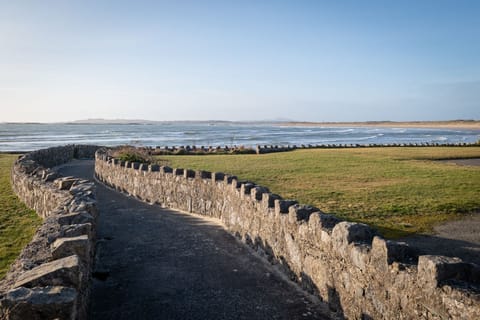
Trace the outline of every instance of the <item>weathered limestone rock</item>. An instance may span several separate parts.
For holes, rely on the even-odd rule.
[[[332,237],[334,241],[340,244],[348,244],[352,242],[368,242],[373,239],[374,233],[372,229],[368,226],[364,224],[343,221],[337,224],[333,229],[332,233]]]
[[[58,217],[58,223],[61,225],[65,225],[80,224],[89,223],[93,224],[95,219],[94,218],[89,212],[85,211],[79,211],[81,212],[76,212],[63,215]]]
[[[71,186],[69,189],[70,194],[75,195],[89,196],[93,194],[95,187],[93,182],[85,181],[80,181],[81,183]]]
[[[90,260],[91,254],[90,242],[87,235],[82,235],[75,237],[67,237],[59,238],[55,240],[51,247],[52,251],[52,255],[54,259],[59,259],[73,255],[77,255],[84,264],[88,263],[89,258]]]
[[[439,286],[440,282],[448,279],[455,278],[460,271],[464,268],[465,264],[460,258],[440,256],[427,255],[419,256],[418,267],[418,280],[424,289],[429,290],[433,289]]]
[[[55,180],[56,185],[57,185],[60,190],[69,190],[72,186],[78,179],[77,179],[73,177],[63,177]]]
[[[82,265],[78,256],[76,254],[68,257],[56,260],[41,265],[20,275],[14,285],[15,288],[20,287],[28,287],[30,288],[40,286],[71,286],[77,288],[81,286],[83,275]]]
[[[93,239],[93,230],[92,223],[81,223],[83,224],[63,225],[61,228],[61,234],[65,237],[75,237],[83,235],[87,235],[88,239]]]
[[[70,288],[57,286],[49,286],[47,287],[38,287],[30,289],[22,287],[7,292],[4,298],[0,300],[0,318],[7,320],[43,320],[47,319],[72,320],[77,319],[77,292],[74,288]]]

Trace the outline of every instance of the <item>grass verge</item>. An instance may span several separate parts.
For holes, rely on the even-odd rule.
[[[18,155],[0,154],[0,279],[4,277],[10,265],[29,241],[31,241],[35,231],[40,224],[41,220],[34,211],[28,208],[20,201],[11,188],[10,176],[10,172],[13,164]]]
[[[459,166],[433,160],[463,158],[480,158],[480,147],[436,147],[420,148],[409,148],[322,149],[298,150],[291,152],[260,155],[160,156],[171,166],[228,173],[236,175],[242,180],[247,180],[269,187],[271,191],[285,198],[295,199],[302,203],[314,205],[325,212],[335,214],[347,220],[367,223],[376,228],[387,238],[395,238],[416,233],[431,232],[433,226],[438,223],[459,218],[464,214],[480,210],[480,167]]]

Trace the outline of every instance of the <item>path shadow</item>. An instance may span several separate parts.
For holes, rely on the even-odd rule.
[[[480,265],[480,245],[477,243],[461,240],[453,239],[435,235],[415,235],[395,240],[398,241],[405,242],[416,250],[419,255],[441,255],[451,257],[460,257],[463,261],[473,263]]]

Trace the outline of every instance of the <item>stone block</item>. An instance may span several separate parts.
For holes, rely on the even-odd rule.
[[[372,243],[372,250],[375,260],[380,259],[385,260],[385,263],[391,265],[394,261],[403,263],[412,264],[416,263],[418,258],[416,250],[412,248],[407,244],[403,242],[392,241],[390,240],[385,240],[375,236]]]
[[[72,186],[78,179],[77,179],[73,177],[64,177],[55,180],[55,183],[60,190],[69,190]]]
[[[30,287],[28,288],[47,286],[69,286],[77,288],[81,286],[83,276],[83,272],[79,257],[75,255],[45,263],[26,272],[20,275],[14,285],[14,288],[21,287]]]
[[[90,241],[87,235],[81,235],[76,237],[65,237],[56,239],[52,245],[51,244],[52,255],[54,259],[58,259],[69,256],[73,255],[77,255],[86,265],[90,259],[90,255],[91,251]]]
[[[469,276],[470,274],[471,265],[463,262],[460,258],[430,255],[423,255],[419,257],[417,279],[418,284],[425,289],[433,289],[439,286],[442,281],[453,279],[462,280]]]
[[[227,184],[235,184],[235,188],[237,187],[238,180],[236,176],[224,175],[224,182]],[[234,182],[235,179],[235,183]]]
[[[357,242],[370,243],[375,235],[373,230],[368,225],[357,223],[343,221],[339,223],[333,228],[332,235],[332,240],[340,244],[344,243],[348,244],[352,242]]]
[[[330,214],[325,214],[321,212],[319,216],[320,220],[320,227],[323,229],[332,230],[338,223],[342,221],[342,220],[335,216]]]
[[[186,169],[184,170],[183,171],[183,176],[186,178],[195,178],[195,174],[196,174],[194,170]]]
[[[130,165],[130,167],[136,170],[137,169],[139,169],[140,165],[140,163],[138,162],[131,162]]]
[[[263,206],[266,208],[275,208],[275,200],[280,200],[281,198],[279,195],[270,193],[264,193],[262,194],[262,198]]]
[[[156,164],[150,164],[148,170],[151,172],[156,172],[160,171],[160,166]]]
[[[160,168],[160,172],[163,173],[173,173],[173,169],[171,167],[167,166],[163,166]]]
[[[27,174],[30,174],[36,170],[39,166],[35,161],[28,159],[21,159],[17,162],[21,165],[21,171]]]
[[[201,171],[196,171],[195,173],[195,177],[198,179],[211,179],[212,177],[212,173],[207,171],[203,171],[199,170]]]
[[[240,187],[240,183],[237,178],[238,177],[232,177],[226,176],[225,179],[229,185],[230,183],[233,190],[235,190]]]
[[[58,223],[61,225],[84,224],[82,223],[94,223],[94,218],[91,214],[86,211],[79,211],[81,212],[76,212],[58,216]]]
[[[372,255],[371,262],[377,271],[384,273],[387,272],[388,268],[388,253],[387,244],[386,240],[381,238],[377,236],[376,235],[373,239],[372,244]]]
[[[255,186],[255,187],[251,189],[251,197],[254,199],[261,201],[263,198],[263,194],[269,192],[268,188],[259,186]]]
[[[172,173],[175,175],[179,176],[183,176],[184,174],[184,169],[180,168],[175,168]]]
[[[23,320],[66,319],[77,320],[77,305],[78,293],[74,288],[70,288],[59,286],[49,286],[45,287],[38,287],[30,289],[23,287],[17,288],[7,292],[2,300],[0,300],[0,319]]]
[[[303,257],[300,249],[295,239],[291,234],[287,233],[285,235],[286,252],[288,257],[288,263],[296,273],[300,272],[302,268],[302,263]]]
[[[93,227],[91,223],[81,223],[83,224],[63,225],[61,228],[61,233],[63,237],[76,237],[82,235],[87,235],[89,239],[92,239],[93,233]]]
[[[241,195],[250,195],[251,190],[255,187],[255,184],[248,182],[244,183],[241,183],[240,190]]]
[[[366,245],[362,244],[357,244],[350,247],[350,260],[353,265],[359,269],[363,271],[365,271],[367,266],[370,262],[370,247]]]
[[[289,212],[289,207],[298,203],[297,201],[293,200],[275,200],[275,213],[278,214],[285,214]]]
[[[93,195],[93,194],[95,190],[95,186],[93,182],[83,182],[85,183],[76,184],[70,187],[69,190],[70,194],[74,195],[78,194],[89,195]]]
[[[224,173],[218,172],[214,172],[216,173],[212,173],[212,181],[214,182],[221,181],[219,182],[224,181],[225,175]]]
[[[331,238],[333,247],[339,255],[345,258],[350,257],[349,246],[354,243],[358,244],[362,243],[365,244],[369,244],[372,239],[374,235],[373,230],[368,226],[364,224],[348,222],[343,221],[339,223],[333,228]]]
[[[288,208],[289,220],[290,223],[295,223],[299,221],[308,221],[309,218],[311,214],[315,212],[319,212],[319,209],[311,206],[302,205],[294,204]]]

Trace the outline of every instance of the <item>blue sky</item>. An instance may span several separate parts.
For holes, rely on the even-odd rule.
[[[0,121],[62,121],[91,118],[139,118],[157,120],[261,120],[284,119],[316,121],[416,120],[480,119],[480,1],[453,0],[391,1],[20,1],[0,1]]]

